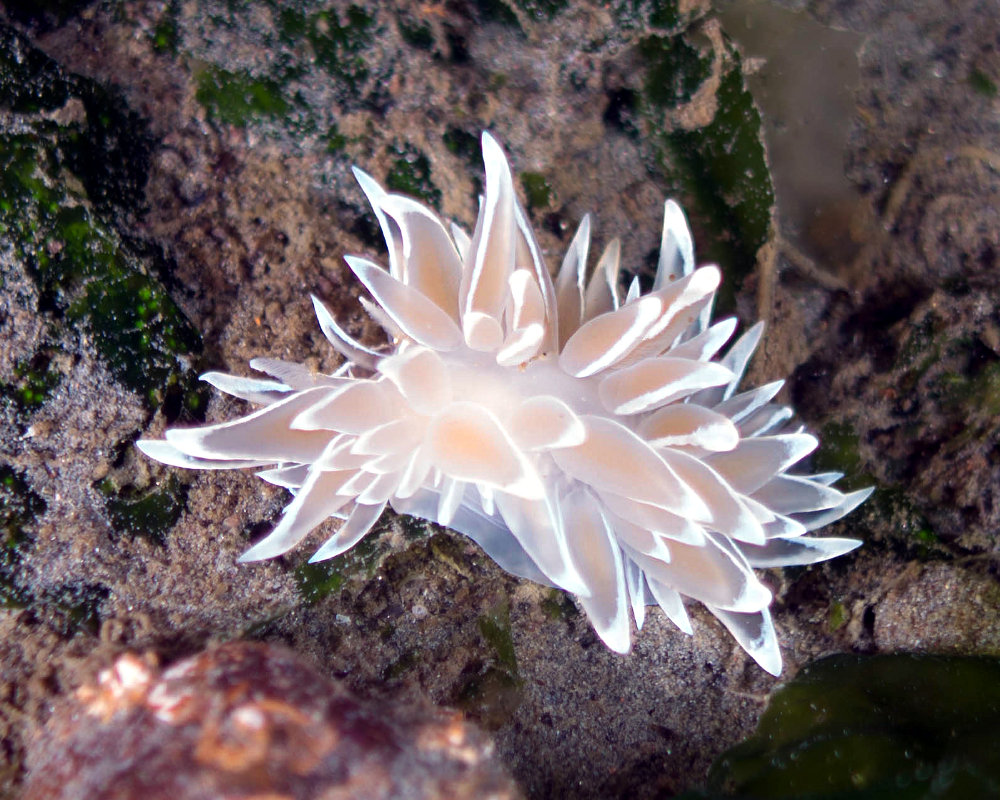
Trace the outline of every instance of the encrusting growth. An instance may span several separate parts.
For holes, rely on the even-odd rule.
[[[242,419],[199,428],[168,430],[165,441],[139,441],[141,451],[168,465],[201,469],[262,468],[256,475],[295,494],[276,528],[240,559],[252,561],[284,554],[331,515],[344,521],[311,560],[329,559],[351,548],[370,530],[385,508],[431,520],[471,536],[504,570],[575,593],[601,638],[616,652],[630,649],[632,618],[641,629],[647,604],[657,604],[681,631],[693,631],[681,597],[702,601],[765,671],[780,674],[781,657],[768,608],[772,593],[755,577],[754,568],[814,563],[851,551],[860,541],[805,535],[851,512],[871,491],[843,493],[832,486],[840,474],[789,474],[788,470],[816,447],[817,439],[791,422],[792,410],[773,401],[783,382],[739,392],[738,385],[763,330],[758,323],[715,358],[737,329],[734,318],[711,323],[711,307],[721,274],[716,266],[695,267],[691,235],[680,207],[667,200],[658,266],[652,289],[643,294],[634,278],[623,297],[619,289],[620,245],[612,240],[585,281],[591,224],[585,216],[553,281],[515,191],[506,156],[489,133],[482,136],[487,188],[473,235],[444,224],[415,200],[386,192],[364,172],[355,171],[387,240],[389,267],[352,255],[346,262],[374,299],[360,302],[388,334],[388,344],[372,349],[353,339],[314,296],[320,328],[346,361],[333,375],[317,374],[298,364],[260,357],[249,364],[268,379],[208,373],[202,379],[261,408]]]

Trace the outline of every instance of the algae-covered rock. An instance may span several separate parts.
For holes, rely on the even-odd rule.
[[[685,199],[687,210],[706,237],[697,243],[702,258],[724,265],[725,288],[721,298],[722,305],[731,309],[737,289],[756,264],[758,252],[773,234],[774,192],[767,159],[760,111],[746,85],[740,53],[723,35],[716,19],[691,17],[690,9],[684,14],[665,3],[651,13],[660,28],[640,38],[636,48],[644,68],[644,79],[637,105],[650,131],[669,189]]]
[[[0,103],[15,115],[0,128],[0,170],[3,200],[0,204],[0,232],[10,249],[6,256],[31,277],[37,292],[37,311],[48,316],[51,340],[67,333],[90,337],[116,377],[154,406],[167,404],[175,417],[183,410],[196,413],[202,404],[187,358],[200,348],[200,337],[170,298],[160,279],[167,265],[146,248],[126,240],[111,220],[132,215],[142,199],[151,140],[141,121],[115,97],[92,83],[68,74],[10,28],[0,28]],[[16,390],[23,404],[37,405],[51,377],[26,375]]]
[[[28,536],[26,530],[28,523],[44,511],[45,501],[27,487],[22,477],[7,465],[0,465],[0,559],[0,606],[23,605],[31,599],[25,588],[15,580],[22,557],[22,548],[26,546]]]
[[[767,575],[789,674],[807,659],[840,649],[947,647],[963,653],[991,647],[994,467],[997,332],[990,167],[1000,69],[976,0],[961,0],[947,16],[868,2],[808,5],[869,37],[852,151],[828,153],[830,165],[848,161],[876,216],[867,259],[803,270],[778,253],[764,273],[759,249],[774,232],[768,159],[757,110],[743,79],[751,67],[703,0],[524,1],[401,3],[299,0],[83,3],[54,0],[21,17],[21,34],[5,33],[0,89],[4,194],[0,340],[15,356],[0,366],[0,460],[17,536],[7,563],[21,609],[3,609],[0,708],[0,767],[15,792],[23,739],[76,674],[66,653],[113,646],[183,657],[212,640],[248,637],[288,643],[362,694],[456,705],[491,729],[503,758],[532,797],[664,797],[698,783],[717,754],[749,732],[775,683],[745,661],[715,622],[693,610],[693,638],[650,613],[632,654],[622,657],[603,648],[571,598],[504,575],[467,539],[387,516],[371,543],[327,564],[307,565],[309,546],[266,564],[236,564],[236,557],[271,528],[288,499],[284,490],[229,471],[197,475],[150,464],[131,444],[200,415],[219,422],[247,412],[241,402],[193,394],[195,367],[248,375],[255,355],[294,360],[329,373],[339,361],[313,320],[308,294],[319,295],[366,345],[378,346],[386,334],[356,311],[358,287],[341,260],[346,252],[386,259],[376,220],[349,170],[356,164],[382,183],[433,202],[443,216],[471,230],[482,185],[479,136],[488,129],[507,147],[545,256],[554,268],[584,213],[592,213],[595,252],[620,235],[625,272],[647,278],[658,250],[664,199],[674,195],[690,214],[700,257],[719,261],[744,322],[756,320],[753,291],[768,279],[776,296],[765,357],[782,361],[753,365],[760,383],[788,376],[795,404],[828,444],[814,467],[842,471],[856,489],[878,480],[882,490],[836,531],[866,539],[866,548],[834,564]],[[58,604],[77,614],[73,625],[49,612]],[[846,224],[829,235],[852,243]]]
[[[823,799],[828,798],[949,798],[994,797],[1000,790],[1000,763],[995,756],[996,732],[1000,724],[1000,661],[978,658],[903,655],[864,657],[834,656],[807,666],[797,677],[774,694],[753,736],[721,757],[709,778],[710,789],[727,797]]]

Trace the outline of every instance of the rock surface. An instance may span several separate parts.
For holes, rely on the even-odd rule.
[[[878,485],[873,499],[830,533],[865,538],[865,548],[831,564],[769,575],[787,674],[833,651],[941,650],[998,655],[997,420],[1000,409],[1000,298],[996,280],[1000,57],[995,9],[989,1],[900,10],[872,1],[791,3],[825,24],[852,29],[862,42],[855,114],[844,150],[813,156],[843,162],[858,191],[853,204],[826,210],[813,230],[792,232],[774,208],[753,109],[742,89],[742,66],[706,3],[475,2],[435,3],[170,2],[6,2],[0,92],[0,151],[4,164],[0,243],[0,531],[6,539],[0,563],[0,777],[12,795],[20,786],[28,737],[44,727],[51,706],[129,650],[177,660],[218,639],[247,638],[286,644],[365,699],[457,707],[494,736],[498,752],[528,796],[655,797],[700,783],[716,755],[751,732],[775,683],[752,665],[711,617],[692,608],[696,635],[687,638],[653,613],[627,658],[605,650],[569,598],[506,575],[463,537],[387,515],[373,540],[327,568],[305,565],[309,546],[273,562],[241,567],[234,559],[273,524],[287,496],[243,473],[186,474],[147,462],[131,444],[170,425],[232,417],[237,403],[197,389],[195,375],[210,368],[248,374],[247,360],[265,354],[331,371],[338,362],[312,318],[308,294],[317,293],[369,343],[381,335],[357,311],[357,290],[341,261],[344,253],[382,253],[376,225],[349,171],[354,164],[469,227],[481,178],[476,138],[487,127],[504,141],[550,264],[556,264],[582,214],[593,211],[598,245],[620,234],[627,265],[641,275],[658,247],[662,202],[674,194],[692,214],[700,259],[720,261],[730,303],[746,324],[763,316],[770,329],[751,376],[759,383],[788,375],[791,400],[825,442],[816,460],[857,486]]]

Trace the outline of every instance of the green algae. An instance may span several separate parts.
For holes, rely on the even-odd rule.
[[[179,51],[180,39],[180,32],[178,22],[179,2],[175,1],[168,3],[161,16],[150,35],[150,40],[155,51],[162,54],[176,55]]]
[[[941,446],[943,454],[951,454],[995,438],[1000,428],[1000,364],[995,353],[974,334],[957,336],[947,330],[937,315],[930,315],[910,325],[896,361],[904,370],[898,385],[890,388],[898,395],[917,393],[923,402],[937,404],[940,427],[951,427],[955,432],[944,439]]]
[[[859,435],[853,425],[845,421],[830,421],[822,427],[819,433],[820,445],[813,457],[812,467],[818,472],[833,471],[845,473],[838,486],[846,490],[855,490],[875,485],[876,491],[849,520],[853,532],[870,542],[876,531],[887,532],[889,546],[898,551],[901,556],[925,561],[947,557],[947,553],[926,516],[918,510],[904,487],[890,484],[879,484],[875,477],[864,470],[864,462],[861,455]]]
[[[35,138],[58,132],[58,162],[81,183],[88,198],[102,214],[126,215],[143,208],[144,191],[152,140],[144,121],[127,107],[123,99],[96,83],[67,73],[51,59],[10,28],[0,25],[0,104],[16,115],[27,115],[28,119],[10,122],[26,122]],[[5,186],[0,195],[10,203],[9,187]],[[61,123],[54,121],[61,113],[68,120]],[[7,139],[7,125],[0,129],[0,135]],[[24,131],[19,125],[13,124],[19,134]]]
[[[976,419],[978,423],[979,433],[994,426],[996,418],[1000,415],[1000,363],[993,363],[979,369],[964,373],[946,373],[938,379],[937,384],[943,406],[960,418]]]
[[[761,117],[744,83],[738,57],[733,54],[733,66],[723,76],[717,93],[718,109],[712,123],[695,131],[677,130],[660,136],[664,151],[669,157],[669,166],[676,170],[698,213],[706,215],[715,235],[699,249],[700,257],[724,265],[725,281],[719,295],[720,308],[734,308],[733,297],[744,279],[755,268],[757,251],[765,244],[771,233],[774,194],[764,148]]]
[[[904,488],[897,487],[879,487],[865,503],[855,513],[854,526],[866,526],[871,532],[886,531],[889,545],[903,558],[915,558],[922,561],[935,560],[949,557],[948,551],[943,547],[937,534],[924,514],[916,506]],[[865,540],[872,541],[867,535]]]
[[[150,409],[160,408],[168,419],[200,418],[206,390],[198,384],[191,360],[202,348],[198,334],[170,298],[162,282],[169,279],[169,266],[156,250],[119,232],[141,210],[152,139],[143,122],[117,97],[93,82],[70,74],[11,30],[0,27],[0,101],[11,114],[0,126],[0,232],[9,243],[9,253],[35,285],[38,299],[34,310],[44,322],[43,345],[13,368],[13,380],[0,388],[0,394],[24,416],[43,408],[62,376],[53,366],[58,348],[68,348],[71,355],[94,351],[116,380],[141,396]],[[107,588],[97,583],[72,583],[37,594],[10,589],[22,543],[4,554],[4,596],[23,605],[47,609],[66,631],[96,630]],[[151,535],[159,540],[180,514],[184,493],[174,483],[167,494],[106,486],[108,517],[120,533]],[[27,507],[45,508],[38,499]]]
[[[343,22],[334,10],[322,11],[310,17],[308,21],[306,35],[313,46],[317,63],[331,75],[345,84],[356,94],[361,84],[370,74],[364,54],[371,45],[374,34],[374,18],[361,6],[353,5],[348,8]]]
[[[422,659],[420,651],[414,648],[406,650],[396,659],[388,664],[380,673],[380,680],[388,682],[393,681],[401,678],[410,673],[420,665]]]
[[[486,730],[495,731],[507,723],[516,711],[523,697],[523,684],[512,679],[505,670],[492,665],[486,666],[478,665],[474,663],[465,671],[457,684],[452,696],[451,704],[457,707]]]
[[[478,625],[480,633],[493,652],[494,657],[498,665],[507,671],[511,678],[516,681],[520,681],[516,655],[511,628],[509,604],[502,602],[478,618]]]
[[[202,392],[182,360],[200,348],[200,338],[151,272],[161,266],[142,258],[124,243],[116,231],[94,213],[73,175],[60,166],[59,141],[45,143],[30,135],[0,136],[0,169],[6,202],[0,209],[0,229],[13,239],[15,256],[23,261],[39,289],[41,309],[72,329],[87,333],[116,377],[156,406],[172,398],[191,410],[200,409]]]
[[[849,614],[843,603],[839,602],[833,602],[830,606],[827,623],[828,630],[833,633],[841,629],[849,621]]]
[[[1000,794],[1000,763],[995,754],[995,735],[1000,726],[1000,662],[994,659],[905,655],[865,656],[838,655],[813,663],[773,695],[754,735],[719,758],[709,775],[709,791],[728,797],[828,799],[848,797],[913,799],[986,797]]]
[[[203,68],[196,76],[196,99],[206,110],[211,118],[236,127],[244,127],[255,119],[282,117],[288,112],[291,106],[284,96],[284,88],[278,81],[268,78],[256,78],[244,72],[232,72],[217,66]]]
[[[326,144],[325,148],[328,153],[335,153],[343,151],[349,142],[348,137],[341,133],[337,124],[331,124],[328,129],[324,137]]]
[[[46,350],[41,350],[28,359],[22,360],[14,365],[15,380],[9,384],[0,384],[0,397],[13,401],[18,410],[23,414],[28,413],[42,406],[61,379],[61,375],[50,367],[52,354]]]
[[[494,730],[504,724],[516,710],[521,701],[523,682],[519,673],[511,626],[509,604],[505,601],[491,608],[477,620],[479,631],[487,648],[486,658],[481,661],[475,660],[467,666],[454,690],[453,702],[487,729]]]
[[[685,20],[681,13],[679,0],[618,0],[609,5],[620,27],[626,30],[658,28],[668,30],[677,30]]]
[[[972,449],[980,450],[985,442],[995,442],[1000,434],[1000,363],[992,363],[985,366],[967,367],[961,371],[943,373],[927,381],[927,395],[938,400],[944,420],[948,421],[955,432],[942,443],[940,453],[945,456],[953,456]]]
[[[314,563],[305,562],[295,567],[294,573],[300,595],[306,604],[315,604],[329,595],[338,593],[350,578],[371,578],[378,572],[386,557],[396,552],[392,544],[393,537],[388,535],[391,523],[388,516],[383,516],[370,533],[351,549],[331,559]],[[426,525],[410,518],[402,517],[398,526],[406,542],[413,542],[426,537]]]
[[[139,391],[145,390],[150,405],[161,405],[168,394],[183,393],[184,411],[195,414],[203,407],[204,397],[202,388],[191,382],[192,376],[179,376],[176,354],[189,353],[199,348],[200,340],[195,331],[156,282],[119,262],[101,280],[88,282],[82,294],[67,309],[68,319],[85,322],[94,330],[100,330],[98,346],[112,370],[125,384]]]
[[[548,619],[555,621],[568,621],[579,616],[579,610],[569,595],[565,592],[554,588],[549,590],[540,604],[541,609]]]
[[[200,49],[187,54],[201,64],[195,71],[196,99],[213,121],[239,128],[261,126],[280,136],[283,131],[291,136],[289,146],[315,134],[322,141],[333,123],[329,106],[317,107],[311,100],[310,87],[320,82],[333,91],[336,101],[346,106],[382,106],[390,72],[373,72],[373,60],[367,57],[383,29],[372,12],[362,5],[353,4],[343,9],[319,8],[315,4],[293,0],[266,0],[261,5],[268,9],[275,24],[261,28],[251,4],[230,3],[226,11],[208,18],[211,28],[231,36],[243,37],[270,54],[265,64],[237,70]],[[165,26],[164,48],[181,48],[180,36],[173,37],[169,7],[160,23]]]
[[[847,489],[855,489],[870,485],[873,479],[863,472],[864,463],[860,453],[860,436],[850,422],[832,421],[824,424],[819,433],[820,446],[813,457],[813,465],[817,472],[835,471],[844,473],[844,478],[839,485]]]
[[[481,174],[482,166],[480,140],[480,136],[458,127],[453,126],[448,128],[443,135],[442,139],[448,151],[460,158],[469,166],[472,177],[472,194],[474,200],[483,193],[483,186]]]
[[[681,199],[698,235],[698,251],[702,259],[723,265],[724,281],[717,298],[722,311],[735,308],[735,294],[756,265],[757,252],[771,237],[774,191],[766,156],[761,115],[745,82],[739,52],[725,40],[715,49],[698,34],[697,11],[682,13],[678,3],[625,0],[612,6],[621,27],[644,33],[635,47],[643,69],[641,92],[627,86],[612,96],[604,120],[633,136],[648,136],[666,181],[666,190]],[[711,101],[715,110],[711,121],[694,128],[680,127],[674,117],[677,109],[694,100],[718,70],[718,83]]]
[[[709,56],[702,54],[701,49],[689,44],[686,38],[680,35],[668,36],[653,35],[643,38],[638,45],[638,52],[646,64],[644,83],[644,95],[653,107],[670,108],[690,101],[695,93],[710,75],[712,60]]]
[[[432,29],[428,23],[416,21],[412,16],[403,12],[396,12],[396,22],[401,38],[412,47],[423,50],[431,50],[434,44],[434,39]]]
[[[0,607],[18,607],[27,605],[31,595],[16,581],[24,549],[31,543],[27,529],[37,517],[45,512],[46,506],[44,499],[30,489],[23,477],[9,466],[0,464],[0,558]]]
[[[436,209],[440,209],[442,193],[431,181],[431,166],[429,158],[409,143],[394,145],[390,150],[390,155],[394,157],[385,182],[389,189],[421,199]]]
[[[304,41],[309,43],[317,65],[346,88],[353,95],[357,95],[362,85],[370,75],[369,66],[365,56],[372,45],[377,29],[374,18],[364,7],[357,5],[348,6],[342,17],[335,9],[327,9],[309,14],[302,6],[278,8],[276,4],[269,3],[277,9],[278,30],[281,40],[288,45],[295,46]]]
[[[50,591],[38,599],[54,616],[64,635],[71,635],[82,631],[94,636],[98,634],[102,620],[101,607],[110,594],[110,589],[99,583],[75,581]]]
[[[294,570],[299,593],[305,603],[314,604],[327,596],[340,590],[345,580],[345,572],[349,569],[350,563],[343,555],[328,562],[304,563]],[[357,547],[365,545],[365,539]]]
[[[473,167],[478,167],[481,158],[480,137],[461,128],[452,126],[448,128],[443,135],[443,141],[449,151],[455,155],[460,157],[468,164]]]
[[[174,414],[201,410],[205,390],[198,386],[187,359],[201,348],[198,334],[169,297],[159,278],[169,272],[161,257],[139,243],[125,240],[112,222],[140,209],[152,138],[123,103],[91,82],[68,74],[11,30],[0,28],[0,101],[21,117],[16,125],[0,127],[0,231],[12,244],[12,253],[35,282],[39,295],[39,310],[47,316],[53,341],[68,333],[91,340],[117,379],[143,396],[152,406],[167,404]],[[44,400],[43,386],[29,379],[22,400]],[[67,111],[64,122],[43,112]]]
[[[998,93],[998,88],[996,83],[985,73],[979,69],[972,69],[968,77],[968,83],[976,93],[991,99],[997,97]]]
[[[106,512],[114,530],[127,537],[144,537],[159,545],[165,544],[167,532],[176,524],[186,506],[188,485],[180,482],[175,475],[170,475],[162,485],[143,489],[132,486],[120,486],[113,478],[106,478],[98,484],[98,490],[106,497]]]
[[[329,560],[315,563],[306,562],[295,568],[294,573],[300,595],[305,603],[314,604],[331,594],[339,592],[347,579],[353,575],[372,576],[386,553],[385,546],[378,543],[379,535],[377,531],[373,531],[347,552]]]
[[[519,177],[527,202],[529,210],[536,211],[546,209],[553,201],[553,190],[548,180],[543,174],[534,172],[522,172]]]

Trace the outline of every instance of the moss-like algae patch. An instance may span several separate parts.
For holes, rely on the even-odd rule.
[[[511,629],[509,605],[503,603],[480,617],[478,621],[480,633],[493,651],[498,665],[505,669],[513,680],[519,681],[518,667]]]
[[[973,90],[983,96],[991,99],[997,97],[998,93],[998,88],[996,83],[985,73],[978,69],[974,69],[969,74],[968,81]]]
[[[662,145],[669,158],[669,168],[679,168],[683,186],[694,200],[696,210],[709,218],[715,235],[698,249],[702,258],[725,265],[726,280],[719,294],[720,308],[733,307],[735,292],[755,266],[757,252],[770,236],[774,203],[774,194],[764,149],[761,117],[744,82],[738,58],[734,55],[734,63],[723,76],[717,93],[718,109],[712,123],[695,131],[677,130],[661,136]]]
[[[252,120],[264,117],[281,117],[289,111],[290,104],[283,94],[283,87],[278,81],[270,78],[256,78],[244,72],[234,72],[215,66],[203,68],[197,75],[196,99],[208,112],[209,116],[226,124],[242,128]]]
[[[844,655],[821,660],[804,669],[794,680],[774,694],[754,736],[722,756],[711,772],[709,786],[716,796],[812,799],[892,797],[896,799],[996,797],[1000,792],[1000,762],[995,753],[996,731],[1000,729],[1000,661],[991,659],[901,655],[868,657]]]
[[[431,50],[434,44],[434,38],[432,28],[427,22],[419,21],[410,14],[401,11],[396,14],[397,27],[403,40],[412,47],[423,50]]]
[[[824,425],[819,435],[820,446],[813,458],[813,465],[818,472],[833,471],[843,472],[845,476],[843,486],[848,489],[860,488],[871,484],[871,479],[862,473],[863,462],[859,451],[859,437],[853,426],[846,422],[832,421]]]
[[[326,144],[326,151],[329,153],[336,153],[344,150],[349,141],[348,137],[341,133],[336,123],[329,126],[324,137]]]
[[[378,531],[373,531],[347,552],[329,560],[315,563],[303,563],[294,570],[300,595],[306,603],[311,604],[318,602],[328,595],[338,592],[349,577],[356,574],[371,576],[386,553],[385,547],[380,545]]]
[[[652,28],[671,30],[677,29],[683,20],[678,0],[619,0],[609,5],[620,26],[629,30],[638,28],[645,30]]]
[[[369,55],[384,28],[371,10],[357,3],[344,8],[325,8],[297,0],[265,0],[259,4],[229,3],[225,12],[206,16],[211,41],[211,28],[224,37],[246,37],[257,52],[267,52],[266,60],[237,69],[226,60],[218,61],[218,54],[194,47],[189,54],[200,66],[195,70],[196,98],[210,119],[236,127],[264,126],[273,136],[287,135],[286,144],[291,149],[315,134],[321,138],[334,122],[338,103],[345,107],[378,107],[385,102],[385,90],[391,71],[377,71]],[[154,46],[171,53],[185,46],[169,6],[154,33]],[[261,26],[259,16],[265,8],[274,24]],[[316,85],[332,95],[318,100]],[[418,39],[420,31],[410,31]]]
[[[6,465],[0,465],[0,606],[24,606],[31,597],[17,582],[16,578],[24,547],[31,543],[25,528],[38,516],[45,512],[46,502],[28,487],[22,476]]]
[[[479,631],[488,649],[488,655],[484,660],[471,662],[463,672],[454,694],[454,702],[486,728],[494,729],[505,723],[521,703],[522,685],[512,635],[509,604],[502,602],[478,618]]]
[[[42,350],[34,354],[32,358],[19,361],[14,367],[14,380],[8,384],[0,384],[0,398],[14,403],[17,410],[23,414],[29,413],[43,405],[51,392],[59,382],[61,374],[50,368],[51,352]]]
[[[200,337],[169,296],[162,281],[169,280],[169,266],[153,248],[122,235],[117,225],[140,213],[152,141],[144,125],[122,101],[95,84],[68,73],[10,29],[0,28],[0,101],[11,113],[0,127],[0,233],[9,243],[9,254],[35,284],[38,300],[34,310],[46,323],[40,348],[13,368],[13,379],[0,388],[0,395],[25,417],[43,408],[62,378],[54,357],[59,348],[69,348],[71,356],[89,357],[95,351],[117,381],[140,395],[151,409],[160,408],[169,420],[200,418],[206,396],[191,362],[201,349]],[[108,518],[121,535],[143,534],[160,541],[182,511],[185,492],[175,478],[164,488],[152,491],[107,484],[101,487],[106,495]],[[57,611],[70,630],[94,625],[106,589],[100,585],[70,586],[36,597],[18,595],[20,601],[41,604]],[[15,565],[9,547],[5,564],[9,572]]]
[[[679,35],[671,36],[651,35],[639,41],[638,50],[647,66],[644,83],[645,96],[653,106],[670,108],[689,101],[711,72],[711,59],[701,53],[699,49],[688,43],[685,37]]]
[[[942,546],[938,536],[924,514],[918,510],[904,489],[895,487],[884,487],[876,490],[856,513],[855,528],[866,527],[871,531],[888,531],[888,544],[902,558],[915,558],[926,561],[950,557],[947,549]],[[869,537],[864,536],[870,543],[874,544]]]
[[[553,202],[553,190],[547,178],[540,173],[530,172],[522,172],[519,177],[530,211],[538,211],[546,208]]]
[[[354,4],[339,12],[335,9],[312,10],[303,4],[289,6],[268,0],[277,21],[278,39],[291,50],[276,61],[284,65],[278,74],[270,76],[282,86],[309,74],[315,65],[332,79],[340,100],[349,103],[374,99],[364,97],[366,84],[376,95],[382,91],[381,80],[372,85],[371,60],[365,57],[371,49],[380,30],[375,17],[363,6]],[[323,110],[311,109],[317,117],[323,117]],[[307,62],[301,55],[307,52],[310,56]]]
[[[615,6],[616,14],[624,27],[655,31],[639,39],[636,51],[645,69],[641,93],[623,89],[612,100],[605,120],[629,132],[634,131],[636,114],[650,134],[670,194],[679,195],[692,218],[696,232],[702,231],[697,250],[702,259],[722,265],[725,279],[718,296],[721,310],[731,310],[741,282],[755,268],[757,252],[771,235],[774,193],[765,152],[761,115],[745,83],[739,53],[724,40],[713,50],[697,34],[697,30],[673,2],[652,3],[622,2]],[[716,111],[710,121],[697,127],[680,126],[673,117],[678,108],[694,101],[717,68],[719,81],[712,100]]]
[[[170,475],[163,485],[143,490],[131,486],[119,487],[113,479],[109,478],[98,484],[98,488],[106,498],[106,513],[117,533],[131,537],[142,536],[158,544],[163,544],[167,533],[179,519],[185,507],[188,486],[180,482],[175,475]]]
[[[472,196],[475,201],[483,192],[483,186],[481,174],[481,159],[480,136],[458,127],[452,126],[447,129],[441,138],[449,151],[463,160],[470,167],[469,171],[472,176]]]
[[[569,594],[558,589],[550,589],[540,605],[543,612],[552,621],[567,621],[579,617],[579,610],[571,598]]]
[[[369,76],[369,69],[365,56],[366,50],[370,47],[375,31],[375,19],[363,6],[351,5],[341,17],[335,10],[324,10],[308,16],[297,16],[292,12],[281,17],[285,35],[303,34],[312,46],[317,64],[332,77],[342,82],[354,95],[358,92],[361,85]]]
[[[361,541],[345,553],[325,561],[314,563],[304,562],[294,569],[300,595],[306,603],[312,604],[320,601],[328,595],[339,592],[346,580],[356,576],[371,578],[379,568],[385,558],[394,552],[390,537],[386,535],[389,523],[387,517],[383,517]],[[405,540],[411,542],[427,537],[427,529],[425,524],[412,518],[403,517],[399,526]]]
[[[846,608],[842,602],[833,602],[830,606],[828,620],[828,628],[831,633],[841,629],[849,620],[849,615]]]
[[[198,334],[175,305],[151,271],[159,266],[141,257],[124,243],[115,230],[96,215],[74,175],[64,168],[59,131],[49,137],[0,134],[0,182],[4,191],[4,202],[0,206],[0,230],[14,242],[14,256],[23,262],[39,288],[42,310],[51,313],[54,326],[63,325],[90,336],[116,378],[145,397],[153,405],[167,403],[194,413],[202,406],[202,393],[185,359],[201,348]]]
[[[166,272],[166,265],[141,245],[126,242],[108,219],[126,216],[138,207],[143,190],[150,140],[143,125],[124,106],[91,83],[68,74],[12,31],[0,28],[0,101],[21,117],[14,129],[0,128],[0,233],[12,243],[14,258],[23,263],[38,288],[41,312],[48,314],[54,332],[68,330],[91,339],[116,377],[154,405],[169,404],[175,417],[182,410],[197,413],[204,397],[187,360],[201,348],[198,334],[167,295],[157,275]],[[41,401],[51,376],[28,377],[20,388],[22,403]],[[62,124],[43,112],[79,108]]]
[[[460,157],[472,168],[479,168],[481,159],[480,142],[479,136],[457,127],[449,127],[443,135],[443,141],[450,152]]]
[[[159,53],[174,55],[178,52],[180,40],[180,33],[178,24],[179,8],[179,0],[171,0],[163,10],[162,14],[150,35],[151,42],[155,51]]]
[[[128,108],[122,100],[96,83],[67,73],[51,59],[10,28],[0,25],[0,105],[14,114],[18,124],[0,126],[0,136],[7,140],[12,128],[23,134],[26,128],[32,132],[25,138],[37,141],[39,137],[58,133],[57,162],[82,184],[87,198],[102,214],[127,215],[142,207],[152,139],[143,120]],[[0,194],[5,208],[16,201],[6,184]],[[59,125],[49,115],[63,114],[67,121]]]
[[[422,199],[436,209],[440,208],[442,193],[431,181],[431,163],[426,155],[408,143],[392,147],[391,154],[395,156],[386,178],[386,186],[391,190]]]

